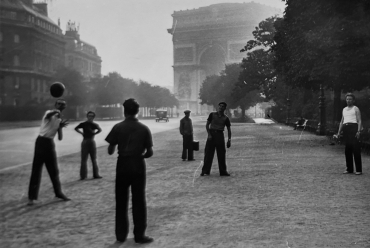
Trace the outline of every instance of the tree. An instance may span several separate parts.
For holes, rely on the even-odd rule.
[[[228,64],[223,71],[221,71],[220,75],[216,75],[208,76],[204,81],[200,89],[199,97],[201,100],[201,104],[209,104],[217,107],[219,102],[224,101],[228,103],[229,108],[235,108],[240,107],[242,110],[242,115],[244,119],[245,110],[256,103],[261,100],[259,92],[256,91],[244,92],[241,95],[238,91],[234,91],[234,89],[238,83],[240,73],[242,69],[241,68],[240,64]]]
[[[274,98],[275,92],[280,89],[276,88],[277,74],[273,63],[275,54],[272,50],[272,46],[276,44],[274,38],[276,32],[274,24],[282,19],[275,16],[266,19],[259,23],[258,27],[252,32],[254,39],[247,42],[246,46],[240,52],[248,52],[246,57],[241,62],[242,71],[239,78],[239,82],[234,90],[237,95],[238,93],[241,97],[250,92],[256,90],[260,91],[267,101]]]
[[[275,64],[278,74],[284,77],[284,81],[293,87],[302,87],[317,90],[320,84],[334,91],[334,116],[336,120],[340,117],[338,113],[340,102],[340,95],[342,91],[360,90],[367,86],[370,78],[369,67],[370,45],[368,41],[370,37],[370,2],[365,0],[346,1],[342,0],[322,0],[300,1],[286,0],[287,5],[283,20],[275,25],[277,32],[275,36],[276,44],[272,47],[275,54]]]
[[[86,97],[88,89],[86,84],[83,80],[83,76],[77,71],[69,68],[64,67],[60,67],[53,76],[53,80],[56,81],[61,82],[65,85],[66,89],[66,91],[64,95],[65,100],[67,101],[68,105],[75,106],[80,106],[86,104]]]

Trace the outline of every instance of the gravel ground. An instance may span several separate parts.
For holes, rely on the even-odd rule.
[[[281,125],[232,124],[232,147],[227,150],[227,164],[232,177],[219,177],[216,157],[210,177],[199,177],[206,136],[204,122],[199,122],[194,125],[195,137],[200,140],[200,151],[195,153],[196,162],[181,162],[182,141],[177,129],[153,135],[155,156],[147,160],[147,189],[148,223],[147,234],[155,238],[155,242],[140,246],[161,248],[186,247],[282,247],[286,248],[301,247],[370,247],[370,190],[369,155],[363,155],[363,176],[341,174],[345,169],[344,146],[331,146],[326,138],[305,132],[295,131],[289,127]],[[0,247],[8,248],[15,247],[53,247],[90,248],[137,247],[130,232],[128,240],[122,244],[115,243],[114,228],[115,207],[114,190],[116,156],[107,156],[106,147],[100,147],[98,151],[100,169],[103,179],[79,181],[79,153],[59,158],[60,175],[64,192],[73,200],[66,203],[55,199],[47,173],[44,168],[39,201],[32,207],[26,206],[31,165],[9,171],[0,174]]]

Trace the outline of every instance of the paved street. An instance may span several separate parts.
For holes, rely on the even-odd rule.
[[[195,138],[200,140],[200,151],[195,152],[195,162],[184,162],[180,159],[182,141],[177,129],[154,134],[154,156],[147,160],[147,189],[148,223],[147,234],[155,238],[155,242],[144,247],[172,248],[177,247],[231,247],[275,247],[279,248],[314,247],[359,247],[363,248],[370,247],[370,160],[368,155],[363,155],[363,176],[344,175],[344,146],[330,146],[326,137],[317,136],[307,132],[296,131],[284,125],[232,124],[233,135],[231,148],[227,150],[227,164],[232,177],[219,177],[216,157],[213,163],[213,169],[209,177],[200,177],[200,166],[203,156],[206,135],[203,121],[194,124]],[[43,247],[86,248],[141,247],[134,243],[131,230],[127,241],[122,244],[115,243],[114,228],[114,188],[116,155],[108,157],[105,146],[97,150],[103,179],[79,181],[79,154],[71,154],[59,158],[60,174],[64,192],[73,199],[69,203],[54,199],[49,177],[44,168],[39,201],[35,206],[27,207],[27,192],[31,166],[26,166],[0,173],[0,247],[13,248],[38,248]],[[89,165],[89,177],[91,177],[91,166]]]
[[[32,162],[33,157],[35,140],[39,131],[39,124],[37,127],[19,128],[4,130],[6,129],[0,130],[0,171],[6,169],[24,165]],[[68,127],[64,129],[64,137],[62,141],[57,140],[57,138],[54,139],[56,146],[58,156],[62,156],[81,151],[80,150],[80,145],[83,137],[73,130],[80,122],[72,122]],[[153,133],[161,132],[175,128],[177,128],[179,124],[179,118],[170,118],[170,122],[155,122],[153,119],[141,121],[151,129]],[[96,122],[100,125],[103,131],[94,138],[98,147],[108,145],[104,140],[111,129],[120,120],[108,121],[103,121],[97,120]]]

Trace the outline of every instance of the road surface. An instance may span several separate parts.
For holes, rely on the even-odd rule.
[[[39,127],[31,127],[29,128],[19,128],[0,131],[0,172],[6,170],[32,163],[35,141],[39,131]],[[56,138],[54,139],[58,157],[73,153],[80,152],[80,145],[83,137],[73,129],[81,122],[74,122],[69,124],[69,126],[63,130],[64,140],[60,141]],[[157,122],[153,119],[147,120],[139,120],[149,127],[152,133],[157,133],[176,128],[178,128],[180,118],[171,118],[169,122]],[[96,135],[95,140],[98,147],[107,145],[107,142],[104,140],[114,125],[119,122],[119,120],[109,121],[98,121],[97,122],[103,130],[100,134]],[[193,120],[197,120],[196,116]]]

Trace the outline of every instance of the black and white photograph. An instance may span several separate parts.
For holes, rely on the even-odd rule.
[[[130,247],[173,248],[370,248],[370,0],[77,0],[0,0],[0,248],[125,248]]]

